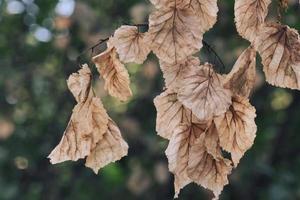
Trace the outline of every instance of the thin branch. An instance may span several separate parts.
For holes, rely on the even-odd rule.
[[[93,53],[91,54],[92,56],[95,49],[96,47],[100,45],[109,40],[109,36],[108,38],[102,39],[101,39],[95,44],[90,47],[89,47],[83,51],[78,55],[76,60],[80,67],[82,67],[81,63],[80,60],[81,62],[81,57],[90,51]]]
[[[203,40],[202,42],[203,42],[204,47],[208,49],[209,51],[213,53],[222,66],[223,69],[227,69],[225,67],[225,65],[222,60],[216,52],[207,42]]]
[[[81,62],[81,57],[90,51],[92,52],[91,54],[92,56],[95,48],[103,43],[108,41],[109,39],[109,37],[108,37],[104,39],[100,39],[95,45],[93,45],[82,52],[78,55],[77,59],[77,63],[82,67]],[[215,57],[220,63],[221,64],[223,69],[225,69],[225,66],[222,60],[213,48],[204,40],[202,41],[204,46],[209,52],[213,53]],[[128,23],[124,23],[125,25],[136,26],[138,27],[138,31],[140,27],[149,27],[149,24],[147,23],[132,24]]]

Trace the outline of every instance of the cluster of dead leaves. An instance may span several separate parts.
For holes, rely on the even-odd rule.
[[[156,129],[161,137],[170,140],[166,153],[169,163],[169,169],[174,175],[175,197],[178,197],[181,188],[190,183],[194,182],[212,191],[217,199],[223,188],[228,182],[228,176],[244,154],[253,144],[256,132],[256,125],[254,120],[256,116],[255,109],[249,102],[248,98],[255,81],[255,72],[256,52],[252,46],[243,52],[234,66],[232,72],[226,75],[221,75],[214,71],[214,66],[209,63],[202,63],[193,54],[201,49],[203,34],[214,25],[216,21],[218,9],[216,0],[211,1],[203,0],[184,0],[162,1],[151,0],[157,9],[150,15],[149,24],[149,30],[147,39],[151,41],[151,48],[160,60],[160,64],[167,89],[153,100],[157,110]],[[231,158],[225,158],[224,151],[231,153]]]
[[[128,72],[123,63],[133,62],[143,64],[151,50],[158,57],[167,89],[153,100],[157,110],[156,129],[158,134],[169,141],[166,153],[169,163],[169,170],[174,174],[175,198],[179,193],[181,188],[190,183],[194,182],[212,191],[217,200],[223,188],[228,182],[228,176],[246,152],[253,145],[257,128],[255,123],[256,111],[249,101],[249,96],[254,85],[256,77],[256,52],[260,53],[267,81],[276,86],[300,89],[300,44],[299,35],[297,31],[279,23],[265,22],[271,0],[235,0],[235,19],[238,32],[242,37],[250,41],[251,45],[241,54],[229,74],[222,75],[214,71],[214,66],[209,63],[201,63],[199,59],[192,55],[201,50],[203,36],[216,22],[218,10],[217,0],[151,0],[156,9],[149,17],[149,31],[141,32],[138,26],[121,26],[108,41],[106,50],[92,59],[105,82],[104,86],[108,93],[122,101],[126,101],[132,96]],[[117,126],[109,117],[99,98],[94,95],[91,85],[91,73],[87,65],[68,78],[68,87],[73,94],[77,102],[66,130],[61,141],[49,156],[53,164],[69,160],[77,160],[86,157],[86,165],[96,172],[102,167],[121,158],[127,154],[128,146],[123,139]],[[231,156],[225,156],[224,151],[229,152]]]
[[[242,37],[250,41],[262,58],[263,69],[266,77],[266,81],[275,86],[300,90],[300,37],[298,31],[278,22],[272,22],[266,21],[266,17],[268,14],[268,8],[272,0],[235,0],[235,18],[237,30]]]
[[[92,168],[96,174],[99,169],[111,162],[117,161],[127,154],[128,146],[122,137],[119,129],[113,120],[108,115],[104,108],[100,98],[95,96],[92,89],[91,84],[92,79],[91,72],[88,66],[84,65],[77,73],[73,73],[69,78],[67,82],[69,88],[78,103],[74,108],[71,118],[60,142],[51,153],[49,157],[52,164],[63,162],[69,160],[75,161],[86,157],[86,166]]]
[[[174,173],[175,197],[177,197],[181,188],[190,183],[194,182],[212,191],[217,199],[223,188],[229,182],[227,177],[231,172],[232,168],[237,166],[244,153],[251,147],[254,141],[256,133],[255,115],[255,109],[249,102],[249,95],[254,84],[256,55],[255,50],[250,45],[241,55],[234,66],[232,72],[226,75],[221,75],[214,71],[213,66],[208,63],[201,64],[198,58],[191,56],[187,57],[186,60],[178,64],[173,65],[173,71],[165,69],[169,65],[161,65],[166,82],[167,89],[154,100],[157,111],[156,128],[159,135],[170,141],[166,152],[169,162],[169,170]],[[228,151],[231,155],[231,159],[225,158],[222,151]],[[170,80],[178,80],[175,82]]]

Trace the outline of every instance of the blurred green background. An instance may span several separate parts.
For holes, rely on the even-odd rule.
[[[153,98],[163,90],[163,80],[155,56],[151,54],[144,65],[129,64],[128,68],[131,78],[134,97],[127,103],[121,103],[107,95],[103,88],[103,83],[95,73],[94,81],[96,93],[103,98],[103,102],[110,115],[119,125],[123,135],[130,146],[129,155],[118,162],[101,169],[99,174],[95,175],[90,169],[84,167],[84,161],[73,162],[51,165],[46,157],[59,142],[71,113],[75,100],[67,89],[65,79],[78,69],[76,58],[79,53],[102,38],[109,36],[119,26],[126,23],[145,23],[152,8],[148,0],[87,0],[83,1],[65,0],[0,0],[0,200],[92,200],[96,199],[111,200],[128,199],[157,200],[173,199],[173,176],[168,172],[166,159],[164,152],[168,142],[155,134],[156,111],[153,105]],[[258,131],[254,146],[247,153],[230,177],[230,183],[224,189],[220,199],[245,200],[291,200],[300,199],[300,92],[272,87],[264,82],[261,65],[258,61],[258,77],[256,87],[250,102],[257,108],[257,119]],[[205,40],[212,46],[222,59],[226,67],[223,71],[228,72],[238,56],[249,44],[237,35],[233,19],[233,0],[219,1],[219,20],[213,29],[206,33]],[[194,199],[205,200],[211,198],[211,194],[195,184],[190,184],[182,190],[179,199]],[[300,31],[300,8],[296,0],[290,0],[290,6],[282,21]],[[221,65],[210,54],[202,50],[200,56],[202,61],[214,62],[217,66]],[[275,14],[277,1],[273,1],[271,16]],[[83,60],[89,60],[88,54]],[[98,51],[105,47],[101,46]]]

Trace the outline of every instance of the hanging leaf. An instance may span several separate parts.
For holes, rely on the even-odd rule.
[[[192,124],[182,123],[175,128],[166,152],[168,158],[169,164],[169,170],[174,173],[175,198],[177,198],[180,191],[183,187],[191,182],[191,180],[188,176],[187,172],[189,159],[189,152],[191,147],[190,145],[198,134],[202,134],[207,126],[206,123],[198,124]]]
[[[153,5],[157,8],[159,9],[164,8],[175,8],[173,7],[181,8],[181,9],[186,7],[190,4],[189,3],[190,0],[150,0]]]
[[[190,145],[189,146],[191,138],[191,132],[190,125],[189,125],[182,124],[177,127],[176,128],[166,151],[166,154],[168,158],[169,164],[169,170],[174,173],[175,198],[177,198],[179,193],[182,188],[191,182],[191,180],[188,176],[187,172],[188,162],[189,157],[188,157]]]
[[[202,41],[203,35],[202,28],[197,24],[201,24],[199,17],[196,16],[191,8],[179,8],[176,3],[174,7],[165,7],[158,10],[152,13],[149,18],[149,30],[148,32],[147,43],[151,44],[151,48],[156,55],[157,55],[159,59],[170,64],[174,63],[176,64],[183,60],[187,57],[200,50],[202,46]]]
[[[217,15],[218,11],[217,0],[185,0],[185,2],[189,2],[188,7],[190,7],[198,17],[200,21],[200,24],[197,24],[197,26],[200,26],[203,33],[207,31],[211,28],[213,27],[217,20]]]
[[[235,95],[240,95],[245,97],[249,97],[251,91],[255,83],[256,75],[256,53],[255,49],[251,46],[245,50],[239,57],[232,69],[230,73],[226,76],[224,83],[224,87],[231,90]]]
[[[120,131],[116,124],[110,119],[109,118],[108,124],[108,128],[104,134],[103,133],[103,138],[99,141],[86,160],[86,164],[85,165],[90,168],[97,174],[100,168],[101,168],[112,162],[118,161],[119,160],[123,157],[127,155],[128,151],[128,145],[124,140],[121,135]]]
[[[196,57],[190,56],[185,59],[177,64],[169,64],[165,62],[161,61],[160,62],[160,66],[163,72],[163,76],[165,80],[166,86],[167,88],[172,89],[175,91],[179,91],[178,90],[181,86],[181,80],[185,72],[189,70],[190,68],[197,67],[200,65],[200,62],[198,58]]]
[[[94,96],[90,87],[91,78],[91,74],[90,70],[87,65],[84,65],[82,69],[77,73],[72,74],[68,80],[68,86],[78,103],[73,110],[71,118],[60,142],[51,153],[49,156],[51,164],[54,164],[69,160],[75,161],[88,155],[95,146],[98,141],[102,138],[107,128],[108,116],[102,104],[100,99]]]
[[[180,191],[183,187],[191,182],[195,182],[204,187],[213,191],[216,197],[218,197],[224,185],[228,183],[227,176],[231,171],[231,161],[223,158],[221,153],[221,149],[218,143],[218,136],[214,124],[206,121],[201,121],[197,119],[192,121],[192,123],[186,123],[180,124],[175,128],[166,152],[169,163],[169,169],[174,175],[175,197],[176,199]],[[215,155],[210,154],[212,151]]]
[[[239,161],[247,150],[250,149],[253,144],[256,134],[257,128],[255,122],[256,113],[255,115],[255,109],[249,102],[249,100],[244,97],[234,96],[232,104],[227,112],[215,118],[214,121],[219,134],[220,144],[223,149],[231,153],[231,156],[235,167],[238,165]]]
[[[230,90],[223,88],[223,77],[215,72],[214,73],[213,66],[207,63],[197,68],[193,68],[193,70],[189,70],[185,75],[182,80],[181,87],[178,93],[178,98],[187,108],[191,109],[194,115],[201,120],[207,120],[215,116],[225,113],[228,108],[231,104],[231,94]]]
[[[270,84],[281,87],[285,87],[293,89],[300,89],[300,40],[299,34],[296,30],[289,27],[285,25],[281,25],[276,23],[268,23],[263,27],[262,27],[258,38],[256,43],[256,47],[261,56],[265,74],[266,75],[266,79]]]
[[[116,49],[116,50],[119,55],[121,61],[126,63],[133,62],[140,64],[142,64],[146,59],[150,51],[149,45],[146,43],[145,38],[145,33],[140,33],[137,26],[121,26],[120,28],[115,31],[113,39],[113,44]]]
[[[254,42],[260,27],[264,24],[265,19],[268,13],[268,6],[270,5],[271,1],[272,0],[235,0],[235,20],[238,33],[244,38],[250,41],[250,42]]]
[[[217,0],[150,0],[158,9],[165,8],[170,8],[175,9],[173,8],[187,9],[185,8],[191,9],[192,12],[193,10],[193,14],[197,16],[199,19],[200,24],[197,24],[201,29],[203,33],[210,29],[216,22],[217,18],[218,8],[217,4]]]
[[[169,139],[172,137],[172,134],[175,128],[176,127],[181,123],[190,122],[192,114],[190,110],[186,108],[178,101],[176,93],[169,89],[164,92],[158,96],[154,99],[154,103],[157,110],[156,127],[157,134],[164,138]]]
[[[228,180],[227,176],[231,173],[232,166],[231,165],[231,161],[223,158],[220,152],[218,157],[214,158],[211,154],[208,153],[206,148],[204,144],[206,143],[206,134],[200,134],[194,140],[191,144],[191,147],[189,153],[189,159],[187,172],[189,177],[195,182],[200,185],[214,192],[215,198],[216,200],[227,183],[228,185]],[[215,152],[219,151],[220,151],[218,148]]]
[[[120,62],[117,56],[116,49],[112,46],[110,41],[109,40],[107,50],[100,54],[94,57],[93,56],[93,61],[95,64],[101,76],[104,78],[105,82],[105,90],[107,90],[111,96],[113,96],[121,100],[121,101],[125,101],[129,99],[128,98],[132,96],[132,93],[129,85],[130,85],[129,75],[127,70],[124,65]]]

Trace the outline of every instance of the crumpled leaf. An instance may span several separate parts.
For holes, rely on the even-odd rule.
[[[149,44],[146,43],[145,38],[145,33],[142,33],[138,31],[138,27],[136,26],[129,26],[125,25],[127,26],[122,26],[115,31],[113,39],[113,44],[116,49],[117,52],[121,61],[126,63],[133,62],[140,64],[142,64],[146,59],[150,51]]]
[[[251,46],[250,46],[241,54],[233,67],[231,71],[226,77],[224,82],[224,87],[231,90],[235,95],[240,95],[245,97],[249,97],[250,94],[253,87],[255,83],[256,75],[256,53],[255,49]]]
[[[235,167],[238,165],[239,161],[247,150],[250,149],[253,144],[254,140],[256,136],[257,127],[255,123],[256,112],[254,107],[249,103],[249,100],[244,97],[238,96],[234,96],[232,104],[227,112],[215,118],[214,119],[219,136],[220,142],[221,147],[225,150],[231,153],[231,156]]]
[[[261,56],[265,74],[266,75],[266,79],[270,84],[281,87],[285,87],[293,89],[300,89],[300,39],[299,34],[296,30],[291,28],[287,26],[276,23],[267,23],[260,29],[259,36],[255,44],[255,46]]]
[[[132,93],[130,88],[130,84],[129,75],[127,70],[123,64],[119,61],[115,47],[114,48],[111,44],[109,40],[108,42],[108,46],[107,50],[100,54],[94,57],[93,56],[93,61],[95,64],[99,73],[103,77],[105,81],[105,86],[104,84],[105,90],[107,90],[108,91],[110,95],[115,97],[122,101],[124,101],[128,100],[128,98],[132,96]]]
[[[192,9],[196,15],[197,15],[200,20],[200,24],[196,26],[200,26],[202,30],[203,33],[207,31],[211,28],[213,27],[217,20],[217,15],[218,11],[217,0],[186,0],[184,1],[188,2],[188,7],[192,8]]]
[[[90,70],[87,65],[84,65],[82,69],[77,73],[72,74],[68,80],[68,86],[78,103],[74,108],[71,118],[60,142],[51,153],[48,157],[50,158],[50,162],[54,164],[66,161],[71,160],[75,161],[88,155],[95,146],[97,142],[101,139],[107,128],[108,116],[104,108],[100,99],[94,96],[92,91],[90,87],[91,78],[91,74]]]
[[[86,64],[84,64],[81,70],[78,71],[78,73],[72,73],[67,81],[67,84],[69,89],[75,98],[77,102],[84,102],[87,98],[89,96],[91,83],[91,72],[89,68]]]
[[[168,158],[169,164],[169,170],[174,173],[175,198],[177,198],[179,193],[182,188],[191,182],[191,180],[188,176],[187,172],[188,162],[189,157],[188,156],[189,153],[191,136],[191,130],[189,125],[181,124],[174,130],[174,133],[167,148],[165,153]]]
[[[89,156],[87,157],[86,162],[86,166],[91,168],[97,174],[99,169],[103,167],[112,162],[118,161],[119,160],[123,157],[127,155],[128,151],[128,145],[123,139],[119,129],[115,123],[110,119],[109,118],[108,124],[108,128],[104,134],[103,135],[102,139],[98,142],[96,146],[91,152]]]
[[[216,23],[218,10],[217,1],[218,0],[150,0],[158,9],[165,8],[178,8],[183,9],[187,8],[192,10],[190,11],[193,11],[193,14],[197,16],[199,19],[200,24],[197,24],[201,29],[203,33],[208,30]]]
[[[187,7],[189,5],[189,1],[191,0],[150,0],[150,1],[155,7],[159,9],[164,8],[175,8],[173,7],[182,8],[180,9]]]
[[[250,42],[254,42],[257,36],[258,31],[262,24],[264,24],[265,19],[268,13],[268,6],[270,5],[271,1],[272,0],[235,0],[235,17],[236,27],[239,34],[244,38],[250,41]]]
[[[167,88],[172,89],[176,91],[181,87],[181,80],[183,76],[186,71],[193,67],[198,67],[200,64],[200,60],[196,57],[191,56],[189,57],[188,57],[184,60],[176,64],[169,64],[165,62],[161,61],[160,62],[160,66],[162,70],[164,79],[165,79],[165,83]]]
[[[152,13],[149,18],[149,28],[147,40],[147,44],[151,44],[151,48],[158,58],[163,61],[169,63],[177,63],[183,60],[187,57],[200,50],[202,46],[202,41],[203,35],[202,28],[196,24],[201,24],[200,18],[196,16],[191,8],[180,8],[180,6],[176,6],[174,7],[164,7]]]
[[[226,184],[228,184],[228,180],[227,176],[231,173],[232,166],[231,165],[231,161],[222,157],[221,152],[218,145],[217,148],[214,152],[218,152],[219,155],[215,157],[208,152],[206,147],[207,143],[207,134],[201,134],[195,138],[191,144],[191,147],[189,153],[189,159],[187,173],[191,180],[204,187],[214,192],[215,198],[213,199],[217,199]],[[206,132],[211,132],[210,128],[214,129],[214,125],[212,124],[209,129],[206,129]]]
[[[197,119],[191,123],[184,123],[180,124],[176,127],[172,136],[166,152],[169,163],[169,170],[174,174],[175,198],[176,198],[183,187],[191,182],[195,182],[200,185],[214,192],[215,196],[218,197],[224,185],[228,183],[227,176],[231,171],[231,161],[223,158],[221,152],[221,148],[218,144],[218,136],[214,124],[208,121],[201,121]],[[216,156],[210,155],[212,151]]]
[[[183,187],[191,182],[191,180],[188,176],[187,172],[189,159],[190,143],[196,138],[196,134],[200,134],[204,132],[207,124],[198,124],[184,123],[180,123],[174,130],[174,132],[170,140],[170,142],[166,151],[166,154],[168,158],[169,164],[169,170],[174,173],[175,198],[177,198],[180,191]]]
[[[228,108],[231,104],[231,91],[223,87],[223,77],[215,72],[213,70],[213,66],[207,63],[198,67],[188,71],[184,76],[182,80],[181,87],[178,92],[178,98],[187,108],[191,109],[194,115],[201,120],[207,120],[215,116],[225,113]]]
[[[168,89],[154,99],[154,103],[157,111],[156,126],[156,130],[158,134],[159,135],[164,138],[169,139],[171,138],[174,130],[180,123],[191,122],[191,118],[192,114],[190,110],[184,107],[181,102],[178,101],[177,97],[177,93],[169,89]]]

